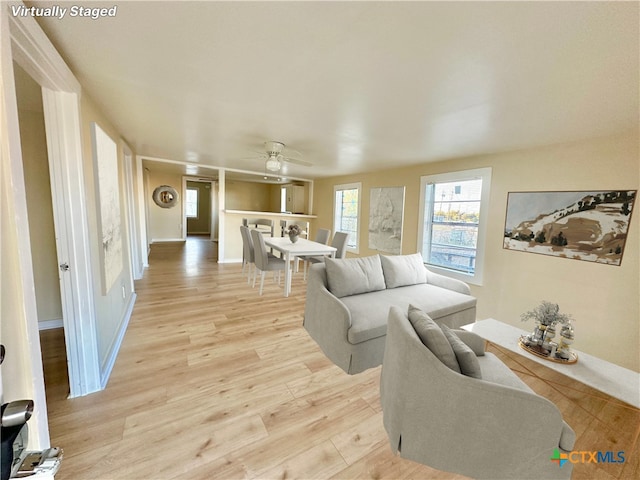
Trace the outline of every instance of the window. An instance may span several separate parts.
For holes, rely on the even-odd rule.
[[[484,242],[486,227],[486,218],[491,178],[491,168],[480,169],[421,177],[421,185],[420,222],[418,244],[426,264],[436,270],[442,270],[450,276],[478,285],[482,284]]]
[[[185,202],[186,216],[188,218],[198,218],[198,193],[199,193],[197,188],[186,188]]]
[[[359,224],[360,203],[359,203],[361,187],[361,183],[353,183],[355,184],[338,185],[334,186],[334,232],[344,232],[349,233],[347,250],[358,254]]]

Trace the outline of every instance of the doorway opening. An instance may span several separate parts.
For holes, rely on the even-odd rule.
[[[45,395],[54,393],[49,388],[54,388],[56,393],[68,397],[70,389],[69,385],[64,328],[64,320],[61,291],[60,267],[58,260],[52,197],[43,99],[41,86],[23,69],[14,61],[14,74],[24,177],[27,204],[28,220],[38,325],[41,335],[41,351],[44,358],[55,358],[55,362],[50,362],[45,372]]]
[[[206,178],[184,177],[183,180],[184,216],[183,220],[185,227],[185,239],[192,237],[207,238],[212,242],[216,243],[216,249],[217,251],[218,233],[218,209],[217,200],[218,192],[217,190],[218,182],[212,179]]]

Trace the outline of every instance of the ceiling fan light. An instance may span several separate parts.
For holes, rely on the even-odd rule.
[[[277,171],[280,169],[281,165],[278,159],[274,157],[271,157],[266,160],[266,169],[272,171]]]
[[[283,150],[285,146],[282,142],[272,141],[268,141],[270,142],[265,142],[265,148],[267,152],[271,155],[275,155],[280,154]]]

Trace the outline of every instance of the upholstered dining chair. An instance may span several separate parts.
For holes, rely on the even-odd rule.
[[[245,274],[245,266],[247,269],[247,283],[250,284],[251,280],[252,264],[255,268],[255,256],[252,238],[251,237],[250,230],[247,226],[241,225],[240,228],[243,244],[243,258],[242,273]],[[255,277],[255,270],[254,275]]]
[[[337,249],[335,256],[335,258],[344,258],[346,255],[346,251],[348,243],[349,234],[344,232],[335,232],[331,245]]]
[[[289,267],[285,260],[271,256],[267,252],[262,233],[256,229],[252,229],[250,232],[253,242],[256,272],[254,274],[253,286],[255,286],[257,272],[259,269],[261,275],[259,295],[262,295],[264,283],[264,278],[267,271],[278,272],[278,283],[280,283],[280,272]]]
[[[262,234],[269,234],[270,236],[274,236],[274,222],[272,219],[258,218],[243,218],[243,225],[251,228],[259,230]]]
[[[345,258],[348,237],[349,233],[340,232],[336,232],[330,245],[337,249],[336,251],[335,258]],[[320,263],[324,261],[325,256],[310,256],[306,257],[299,257],[305,260],[303,270],[303,279],[306,280],[307,264]],[[330,235],[330,231],[326,229],[326,240],[320,243],[326,243]],[[322,229],[319,229],[318,234]]]
[[[294,224],[299,226],[302,232],[300,236],[303,238],[308,238],[309,226],[309,222],[304,221],[300,221],[280,220],[280,232],[282,237],[286,236],[286,231],[289,226]]]
[[[330,239],[331,230],[321,228],[317,230],[316,235],[314,239],[315,242],[321,243],[326,245]],[[303,262],[303,269],[304,275],[303,277],[306,281],[307,262],[312,263],[316,263],[320,261],[317,256],[310,256],[300,256],[296,258]]]

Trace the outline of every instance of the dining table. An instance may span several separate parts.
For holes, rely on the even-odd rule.
[[[305,256],[326,256],[335,257],[337,249],[335,247],[299,237],[295,243],[288,236],[282,237],[270,237],[264,236],[264,242],[266,246],[282,253],[287,266],[285,270],[285,275],[284,296],[287,297],[290,295],[291,287],[291,280],[292,272],[290,266],[296,257]]]

